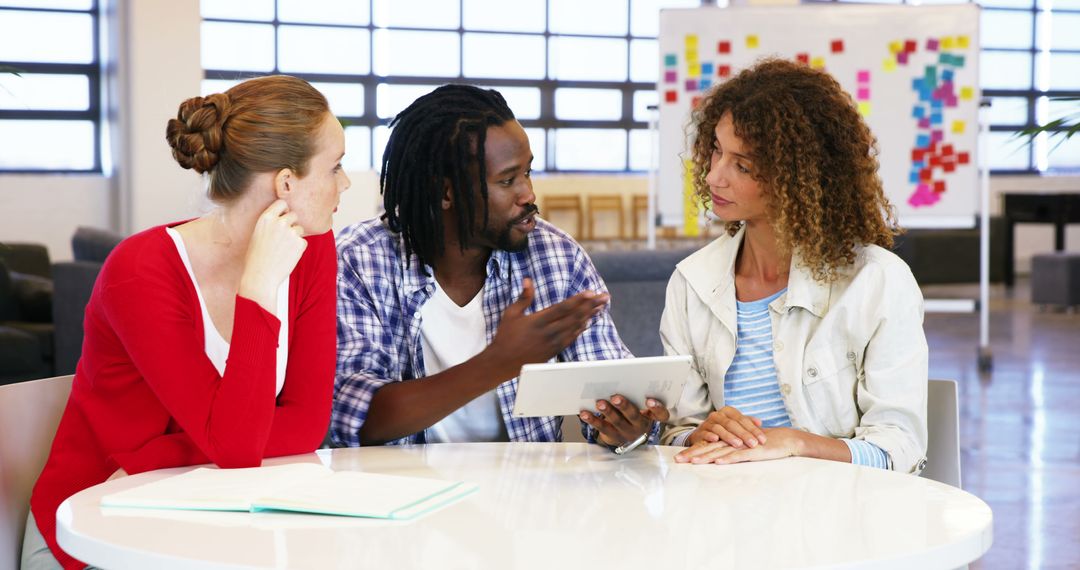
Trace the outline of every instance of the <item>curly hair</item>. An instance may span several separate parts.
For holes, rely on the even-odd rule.
[[[837,270],[854,262],[858,245],[872,244],[891,249],[894,236],[902,232],[897,226],[894,209],[886,197],[878,174],[877,143],[851,98],[831,75],[792,61],[770,58],[745,69],[707,94],[691,116],[693,179],[696,195],[706,207],[712,199],[705,178],[709,170],[717,124],[723,115],[730,112],[736,135],[748,146],[754,164],[752,177],[761,184],[766,207],[782,253],[798,252],[802,262],[818,281],[834,280]],[[743,222],[728,220],[727,231],[734,236]]]

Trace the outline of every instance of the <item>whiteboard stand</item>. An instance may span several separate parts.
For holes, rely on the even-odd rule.
[[[989,342],[989,262],[990,235],[989,218],[990,200],[988,146],[989,116],[991,102],[990,98],[982,98],[978,115],[979,127],[978,152],[980,168],[980,280],[979,303],[979,342],[977,350],[978,370],[982,373],[991,372],[993,363],[992,352]]]
[[[647,110],[649,119],[648,124],[650,147],[650,162],[647,195],[647,222],[646,226],[647,236],[646,249],[651,250],[656,249],[657,204],[659,157],[659,105],[648,105]],[[658,88],[657,93],[661,93]],[[633,216],[637,216],[636,211]]]

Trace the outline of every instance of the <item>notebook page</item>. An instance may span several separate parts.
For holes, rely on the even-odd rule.
[[[255,500],[253,504],[253,510],[284,510],[350,516],[380,518],[402,518],[398,512],[417,514],[433,508],[446,501],[445,495],[451,495],[463,483],[454,481],[359,472],[342,471],[324,479],[317,486],[301,485]],[[416,511],[417,507],[429,502],[433,503],[428,508]]]
[[[101,497],[101,505],[108,507],[125,507],[204,510],[248,511],[254,498],[274,493],[278,489],[302,487],[319,487],[319,480],[329,476],[333,472],[322,464],[298,463],[278,466],[234,469],[199,468],[185,473]]]

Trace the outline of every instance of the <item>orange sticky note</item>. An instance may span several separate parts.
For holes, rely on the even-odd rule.
[[[952,122],[952,132],[956,134],[963,134],[966,126],[964,121],[960,120],[956,120]]]
[[[960,98],[963,100],[972,100],[974,97],[974,91],[973,87],[969,86],[964,86],[960,88]]]
[[[747,35],[746,38],[746,47],[750,49],[755,49],[759,47],[759,37],[756,35]]]
[[[871,105],[869,101],[860,101],[858,104],[858,111],[865,117],[869,117],[871,113]]]

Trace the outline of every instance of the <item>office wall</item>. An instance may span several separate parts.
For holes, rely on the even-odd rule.
[[[164,141],[164,126],[184,97],[199,94],[201,74],[198,2],[113,0],[108,6],[116,31],[118,59],[108,70],[117,87],[115,119],[121,137],[111,175],[0,175],[0,241],[32,241],[47,244],[54,260],[71,259],[69,239],[78,225],[118,229],[127,233],[206,211],[200,177],[175,165]],[[641,193],[647,189],[646,177],[639,175],[536,175],[536,194]],[[373,216],[379,199],[375,173],[351,173],[353,188],[343,196],[335,224],[336,228]],[[992,214],[1001,207],[997,194],[1007,191],[1080,191],[1080,176],[1058,177],[992,177]],[[1017,268],[1022,272],[1029,270],[1031,254],[1052,249],[1052,229],[1048,226],[1019,226],[1017,232]],[[1067,248],[1080,252],[1080,227],[1073,226],[1067,233]]]

